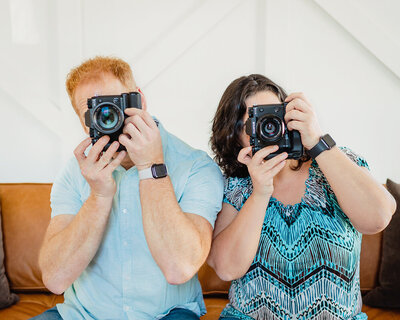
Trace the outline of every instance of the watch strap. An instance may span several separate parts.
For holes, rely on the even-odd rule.
[[[138,171],[139,179],[140,180],[148,179],[152,179],[154,178],[152,172],[151,167],[144,169]]]
[[[321,137],[319,142],[312,148],[309,151],[308,149],[308,154],[314,159],[321,153],[324,151],[329,150],[335,146],[337,144],[336,143],[329,134],[325,134],[325,135]]]

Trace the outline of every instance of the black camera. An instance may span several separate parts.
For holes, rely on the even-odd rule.
[[[103,151],[107,150],[113,141],[118,141],[119,135],[123,132],[124,121],[127,117],[124,112],[126,108],[135,108],[142,109],[140,92],[131,92],[129,93],[124,93],[120,95],[100,96],[96,96],[88,99],[87,101],[88,109],[85,114],[85,123],[90,129],[89,131],[93,146],[102,136],[106,135],[110,136],[110,139]],[[117,151],[127,150],[124,146],[120,145]]]
[[[266,158],[267,160],[283,152],[288,152],[288,159],[300,159],[304,154],[304,149],[301,140],[300,132],[296,130],[289,131],[284,120],[287,103],[279,104],[257,105],[248,108],[249,119],[246,122],[246,132],[250,137],[250,144],[252,147],[253,154],[265,147],[271,145],[278,145],[279,147],[278,151],[270,154]]]

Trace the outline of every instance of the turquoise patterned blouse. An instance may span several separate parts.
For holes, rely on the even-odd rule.
[[[306,191],[300,203],[286,206],[272,196],[266,211],[257,252],[250,268],[242,278],[232,281],[229,293],[230,302],[220,316],[241,319],[367,319],[367,315],[361,312],[362,302],[359,279],[359,266],[362,235],[355,229],[346,215],[339,206],[337,199],[325,177],[315,161],[313,161],[309,170],[309,176],[306,182]],[[227,178],[225,183],[224,200],[239,211],[252,192],[251,177],[241,178]],[[340,148],[359,166],[368,167],[367,162],[347,148]]]

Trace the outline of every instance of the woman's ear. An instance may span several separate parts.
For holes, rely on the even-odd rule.
[[[142,91],[139,87],[137,87],[137,91],[140,93],[141,97],[142,106],[142,110],[147,111],[147,103],[146,98]]]

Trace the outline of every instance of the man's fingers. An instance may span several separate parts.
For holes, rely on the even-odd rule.
[[[144,110],[136,108],[126,108],[124,112],[125,112],[125,114],[129,116],[140,115],[144,112],[145,112]]]
[[[111,160],[113,156],[118,149],[119,146],[119,142],[115,141],[109,146],[109,147],[106,152],[103,153],[100,158],[97,162],[96,165],[98,169],[99,170],[100,170],[107,166]]]
[[[125,109],[125,112],[129,117],[130,118],[136,115],[140,116],[147,125],[151,128],[156,128],[157,126],[154,120],[150,115],[149,113],[143,110],[135,108],[129,108]]]
[[[137,116],[132,117],[132,121],[131,122],[140,132],[141,133],[147,135],[149,134],[149,132],[151,129],[146,123],[141,116],[135,115]]]
[[[129,144],[131,143],[130,136],[129,136],[126,134],[121,134],[118,139],[119,143],[126,147],[128,149]]]
[[[87,159],[91,161],[92,162],[96,162],[107,143],[109,142],[110,138],[109,136],[103,136],[96,142],[90,150],[88,154]]]
[[[89,137],[84,140],[75,148],[74,153],[75,156],[78,161],[78,163],[81,163],[84,159],[85,161],[86,157],[84,153],[91,143],[91,138]]]
[[[148,112],[144,112],[143,115],[143,119],[147,125],[151,128],[156,129],[154,128],[158,128],[156,123],[149,113]]]
[[[131,123],[129,123],[123,127],[123,132],[125,135],[129,135],[134,141],[136,141],[143,138],[141,133],[135,125]]]
[[[241,163],[247,165],[251,162],[252,156],[251,158],[252,147],[250,146],[251,147],[246,147],[241,149],[237,157],[237,160]]]
[[[126,155],[126,151],[121,151],[117,156],[117,157],[112,160],[103,170],[108,174],[112,174],[113,171],[120,165],[122,161],[125,157]]]

